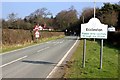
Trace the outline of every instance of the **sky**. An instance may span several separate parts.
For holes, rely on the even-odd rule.
[[[71,6],[75,6],[74,7],[80,14],[84,8],[89,8],[87,7],[92,8],[94,7],[94,2],[11,2],[5,1],[3,2],[2,3],[2,17],[3,19],[7,19],[8,15],[11,13],[16,13],[18,18],[22,18],[23,19],[24,17],[29,15],[36,10],[40,8],[47,8],[48,12],[49,11],[54,15],[52,16],[56,16],[59,12],[63,10],[68,10]],[[96,2],[96,7],[100,8],[102,7],[104,2]],[[111,3],[115,3],[117,2],[113,2]]]

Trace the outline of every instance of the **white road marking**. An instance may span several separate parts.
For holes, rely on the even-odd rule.
[[[52,42],[55,43],[60,43],[58,42]]]
[[[49,79],[47,78],[52,78],[52,74],[57,70],[58,66],[60,66],[64,60],[68,55],[73,48],[77,43],[79,38],[78,38],[71,48],[69,50],[64,56],[58,63],[54,68],[53,70],[52,68],[52,70],[46,78],[45,80]]]
[[[52,42],[45,42],[48,43],[63,43],[64,41],[63,39],[62,41],[58,41]]]
[[[55,45],[65,42],[63,41],[65,40],[60,41],[62,42],[55,42],[54,46]]]
[[[55,43],[57,44],[53,44],[56,45],[60,43]]]
[[[59,43],[63,43],[65,41],[63,40]]]
[[[27,57],[28,56],[24,56],[22,57],[17,59],[5,64],[0,66],[1,67],[3,67],[13,63],[18,61],[22,59]]]
[[[40,52],[49,48],[51,47],[47,47],[45,48],[44,48],[40,50],[36,51],[39,52]]]

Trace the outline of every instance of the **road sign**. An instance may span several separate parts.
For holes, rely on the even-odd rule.
[[[91,18],[88,23],[84,24],[81,24],[81,38],[92,38],[103,39],[107,39],[107,33],[108,27],[107,29],[108,26],[100,23],[102,22],[98,21],[100,20],[96,18]]]
[[[84,38],[84,42],[83,55],[83,67],[85,67],[85,61],[86,47],[86,38],[93,38],[96,39],[94,38],[101,39],[101,43],[100,54],[100,69],[102,69],[102,62],[103,48],[103,39],[107,39],[108,25],[102,24],[101,23],[99,20],[100,19],[98,19],[94,17],[95,18],[91,18],[88,23],[85,24],[81,24],[81,38]]]
[[[111,26],[113,27],[109,27],[108,30],[110,32],[115,32],[115,27]]]
[[[40,34],[37,30],[35,33],[35,37],[38,38],[39,38]]]

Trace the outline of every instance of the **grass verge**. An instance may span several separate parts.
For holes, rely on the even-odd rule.
[[[67,66],[70,66],[68,67],[67,67],[65,73],[64,78],[118,78],[118,58],[119,50],[115,48],[104,46],[103,51],[103,64],[102,69],[98,69],[101,67],[99,67],[100,59],[99,61],[100,57],[99,59],[100,55],[100,46],[97,42],[89,41],[87,39],[86,52],[86,57],[85,64],[86,62],[85,67],[86,68],[82,68],[82,63],[83,47],[83,40],[81,40],[79,45],[76,51],[71,58],[71,60],[67,62]]]
[[[55,36],[48,38],[44,38],[37,41],[39,42],[32,42],[34,41],[30,42],[27,42],[23,44],[19,44],[9,45],[2,45],[2,53],[0,53],[1,54],[4,52],[6,52],[18,49],[26,47],[37,44],[45,42],[52,40],[59,39],[59,38],[63,38],[64,36],[65,35],[61,35],[59,36]]]

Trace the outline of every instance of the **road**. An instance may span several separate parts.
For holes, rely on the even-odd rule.
[[[2,55],[2,65],[0,65],[0,68],[2,68],[2,77],[5,78],[46,78],[58,63],[70,49],[77,41],[77,37],[73,36],[67,36],[67,37],[60,39],[50,41],[36,45],[22,49],[10,52]]]

